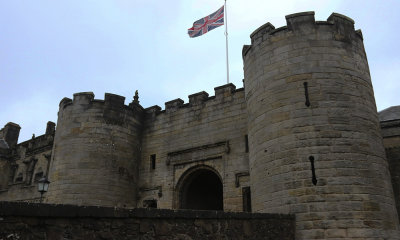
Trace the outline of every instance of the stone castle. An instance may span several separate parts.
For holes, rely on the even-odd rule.
[[[143,108],[136,93],[132,102],[125,106],[125,97],[106,93],[104,100],[95,99],[92,92],[75,93],[73,99],[63,98],[59,105],[57,126],[49,121],[45,134],[17,144],[20,127],[14,123],[8,123],[0,132],[0,201],[38,201],[37,181],[45,175],[51,180],[49,190],[44,196],[44,203],[125,207],[129,208],[142,207],[173,209],[191,209],[296,214],[296,239],[336,238],[379,239],[399,239],[399,223],[397,210],[400,206],[400,106],[377,112],[361,30],[354,30],[354,20],[334,12],[326,21],[315,21],[313,12],[304,12],[286,16],[287,26],[276,28],[268,22],[251,34],[251,45],[245,45],[242,52],[244,64],[244,87],[238,89],[232,84],[216,87],[214,97],[203,91],[189,96],[189,103],[176,99],[165,103],[165,110],[158,106]]]

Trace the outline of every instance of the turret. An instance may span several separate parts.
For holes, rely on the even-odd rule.
[[[88,92],[74,94],[73,100],[65,98],[60,102],[56,134],[50,173],[51,185],[47,194],[47,201],[53,203],[60,203],[67,204],[130,207],[136,207],[138,172],[138,164],[140,156],[140,138],[142,127],[143,109],[136,101],[128,106],[124,105],[125,98],[117,95],[105,93],[105,100],[94,100],[94,93]],[[49,126],[50,132],[53,126]]]
[[[296,239],[350,239],[354,238],[367,239],[398,239],[398,221],[386,158],[382,140],[368,65],[361,31],[354,31],[354,21],[346,16],[334,13],[324,22],[315,21],[313,11],[286,16],[287,26],[276,29],[272,24],[268,23],[256,30],[251,36],[252,45],[243,47],[244,69],[250,151],[250,172],[253,210],[257,212],[289,213],[296,214]]]

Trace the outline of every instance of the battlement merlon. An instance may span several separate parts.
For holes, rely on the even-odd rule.
[[[217,87],[214,88],[215,94],[215,98],[217,99],[221,99],[225,97],[231,96],[235,91],[236,90],[236,86],[234,84],[230,83],[228,84],[227,84]]]
[[[296,33],[297,32],[301,33],[304,32],[312,32],[317,25],[332,25],[336,32],[341,35],[345,36],[352,32],[359,36],[362,41],[363,37],[361,31],[362,30],[354,30],[354,20],[346,16],[337,13],[333,13],[328,17],[327,21],[315,21],[315,12],[310,11],[308,12],[302,12],[288,15],[284,18],[286,18],[287,25],[279,28],[275,28],[272,24],[268,22],[257,29],[250,35],[252,45],[256,45],[260,43],[274,35],[283,31]],[[250,50],[251,46],[245,45],[242,51],[243,58],[247,53]]]
[[[72,99],[65,97],[60,101],[59,105],[59,109],[61,110],[63,109],[68,105],[72,104]]]
[[[175,110],[179,108],[183,105],[184,101],[182,99],[178,98],[167,102],[165,102],[165,108],[166,112],[174,111]]]
[[[208,99],[209,94],[207,92],[203,91],[201,92],[197,92],[199,93],[192,94],[188,96],[189,100],[189,104],[193,106],[202,104],[204,102]]]
[[[124,101],[125,103],[125,97],[114,94],[109,93],[105,93],[105,99],[104,101],[105,105],[117,108],[121,108],[125,106]]]
[[[258,37],[262,36],[266,33],[269,33],[275,29],[274,25],[273,25],[269,22],[267,22],[267,23],[261,26],[254,31],[253,32],[250,36],[253,44],[253,39],[257,39]]]
[[[73,98],[72,103],[74,104],[78,104],[85,105],[89,104],[94,100],[94,96],[95,96],[93,92],[79,92],[81,93],[77,93],[73,94]]]

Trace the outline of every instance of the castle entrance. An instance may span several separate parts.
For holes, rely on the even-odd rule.
[[[191,171],[189,170],[187,174],[184,175],[178,185],[179,197],[179,208],[182,209],[209,210],[223,210],[223,186],[220,178],[217,173],[210,169],[206,168],[199,168]]]

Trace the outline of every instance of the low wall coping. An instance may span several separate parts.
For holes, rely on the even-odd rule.
[[[295,220],[295,215],[280,214],[260,213],[236,212],[211,211],[195,210],[175,210],[163,209],[141,208],[131,208],[133,209],[93,206],[81,206],[73,205],[55,204],[16,202],[0,202],[0,217],[14,216],[33,217],[61,217],[65,218],[84,217],[109,218],[156,218],[179,219],[232,219],[288,219]]]

